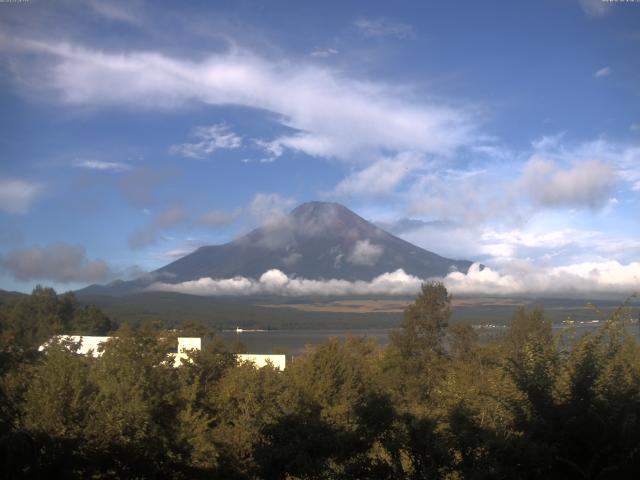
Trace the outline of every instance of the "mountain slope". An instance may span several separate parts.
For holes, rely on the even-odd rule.
[[[259,228],[227,244],[202,247],[192,253],[153,272],[150,279],[141,279],[130,282],[115,282],[109,286],[101,287],[93,286],[86,289],[87,293],[122,294],[143,289],[155,280],[170,283],[179,283],[204,277],[227,278],[238,276],[257,278],[270,269],[279,269],[291,277],[318,279],[370,280],[378,275],[400,269],[419,278],[441,277],[453,270],[467,271],[472,262],[445,258],[409,243],[368,222],[347,208],[337,203],[309,202],[296,207],[289,215],[276,218]]]

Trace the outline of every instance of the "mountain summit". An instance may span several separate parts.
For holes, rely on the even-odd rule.
[[[292,277],[300,277],[310,279],[336,279],[369,281],[376,276],[399,269],[420,278],[441,277],[454,270],[466,272],[471,265],[469,261],[448,259],[411,244],[379,228],[338,203],[320,202],[308,202],[298,206],[287,215],[278,216],[269,220],[262,226],[226,244],[214,246],[205,246],[153,272],[150,277],[169,283],[177,283],[207,277],[216,279],[240,276],[252,278],[258,278],[269,269],[277,269]],[[108,293],[110,286],[113,294],[122,293],[146,287],[151,280],[140,279],[132,282],[119,282],[100,288],[101,293]]]

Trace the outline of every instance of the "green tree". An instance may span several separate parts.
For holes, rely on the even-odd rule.
[[[270,367],[256,368],[252,363],[242,363],[234,368],[226,370],[217,385],[212,407],[215,412],[214,440],[219,447],[219,471],[223,478],[249,478],[255,470],[254,449],[261,440],[261,433],[264,426],[273,422],[282,414],[283,408],[282,396],[285,386],[282,372]]]
[[[100,457],[99,463],[102,468],[114,471],[120,477],[154,477],[165,471],[172,471],[176,462],[174,455],[179,399],[179,383],[172,359],[166,354],[172,339],[162,332],[156,332],[147,327],[135,331],[125,325],[117,331],[117,335],[106,343],[102,356],[94,360],[91,377],[97,391],[91,400],[88,410],[92,420],[87,426],[86,437],[88,445]]]
[[[400,328],[390,333],[390,343],[387,349],[384,368],[386,372],[390,391],[395,395],[396,402],[403,403],[407,406],[424,409],[437,384],[442,380],[445,372],[445,347],[443,342],[451,313],[451,298],[442,282],[423,283],[421,291],[415,301],[406,308]]]

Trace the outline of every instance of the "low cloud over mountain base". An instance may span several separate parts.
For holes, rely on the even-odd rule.
[[[350,281],[338,279],[322,280],[290,277],[278,269],[270,269],[257,279],[240,276],[226,279],[215,279],[207,277],[175,284],[158,282],[151,285],[148,290],[170,291],[188,294],[208,296],[240,296],[261,295],[306,296],[318,295],[324,296],[372,295],[411,296],[416,295],[423,281],[442,280],[453,295],[480,296],[571,298],[595,297],[602,298],[618,298],[628,296],[640,290],[640,262],[634,262],[624,265],[615,261],[596,263],[584,263],[546,269],[535,269],[520,265],[520,272],[500,273],[488,267],[481,268],[480,264],[473,264],[467,273],[451,272],[443,278],[420,279],[400,269],[377,276],[370,281]]]

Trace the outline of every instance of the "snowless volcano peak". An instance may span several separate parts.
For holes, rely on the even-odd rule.
[[[257,280],[266,272],[277,270],[289,278],[308,279],[333,279],[368,282],[381,275],[402,270],[408,275],[421,279],[445,276],[452,271],[467,272],[472,263],[468,261],[448,259],[409,243],[372,224],[339,203],[314,201],[299,205],[288,214],[271,220],[264,225],[226,244],[203,247],[153,272],[151,277],[160,277],[171,285],[201,279],[228,279],[241,278]],[[140,290],[145,288],[152,282],[120,282],[119,287],[122,291],[127,289]]]

